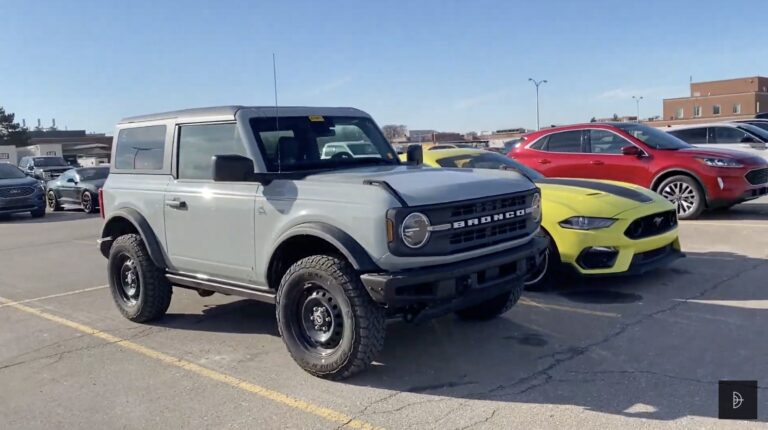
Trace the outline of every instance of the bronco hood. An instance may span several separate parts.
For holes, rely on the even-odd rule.
[[[367,182],[385,182],[410,206],[426,205],[473,199],[530,190],[536,188],[534,184],[521,175],[499,170],[430,168],[421,166],[385,166],[381,167],[360,168],[309,175],[305,180],[310,181],[337,183],[357,183],[362,185]]]
[[[607,217],[613,217],[637,207],[665,200],[662,197],[650,190],[641,187],[619,182],[596,180],[556,178],[546,178],[536,181],[542,192],[542,197],[545,213],[547,204],[557,204],[568,207],[575,213],[584,216]]]

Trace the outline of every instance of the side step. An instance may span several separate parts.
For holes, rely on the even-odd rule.
[[[275,292],[267,288],[248,284],[238,283],[217,279],[205,279],[192,275],[173,273],[167,273],[166,276],[170,283],[176,286],[193,289],[210,291],[229,295],[240,296],[271,304],[275,304]]]

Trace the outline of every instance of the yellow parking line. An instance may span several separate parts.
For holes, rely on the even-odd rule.
[[[108,285],[99,286],[87,288],[61,293],[45,296],[30,299],[26,299],[17,301],[12,301],[4,303],[0,303],[0,308],[14,305],[15,304],[20,304],[38,301],[47,299],[67,296],[97,290],[103,289],[108,287]]]
[[[538,307],[546,309],[552,309],[597,316],[610,317],[617,318],[622,316],[620,314],[607,312],[595,311],[585,309],[556,305],[544,304],[536,302],[526,298],[521,298],[519,301],[520,304]]]
[[[697,225],[724,226],[722,227],[749,227],[764,228],[768,228],[768,223],[765,224],[749,223],[733,222],[723,221],[679,221],[679,224],[696,226]]]
[[[18,310],[29,313],[100,339],[169,365],[180,368],[208,379],[214,380],[287,406],[325,419],[332,422],[341,424],[345,427],[357,429],[377,429],[373,425],[367,422],[355,419],[340,412],[313,404],[214,370],[209,369],[186,360],[153,350],[144,346],[73,321],[0,297],[0,303]]]

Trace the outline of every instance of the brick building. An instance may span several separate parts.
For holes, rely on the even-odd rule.
[[[667,125],[690,124],[749,118],[754,118],[755,114],[764,111],[768,111],[768,78],[756,76],[750,77],[715,81],[691,83],[689,97],[672,98],[663,100],[663,114],[661,120],[654,124]]]

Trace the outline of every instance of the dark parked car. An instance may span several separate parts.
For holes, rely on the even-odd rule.
[[[0,214],[4,215],[13,213],[30,212],[33,217],[43,217],[46,212],[44,190],[38,181],[25,175],[25,173],[13,165],[0,163]]]
[[[39,180],[46,181],[57,178],[66,171],[72,168],[62,157],[54,156],[26,156],[21,158],[19,164],[19,168],[29,176]]]
[[[98,192],[102,187],[109,173],[109,166],[98,167],[80,168],[71,169],[65,172],[58,178],[47,183],[47,196],[48,206],[54,211],[62,210],[62,205],[76,205],[80,206],[88,213],[94,213],[99,210],[98,203]]]

